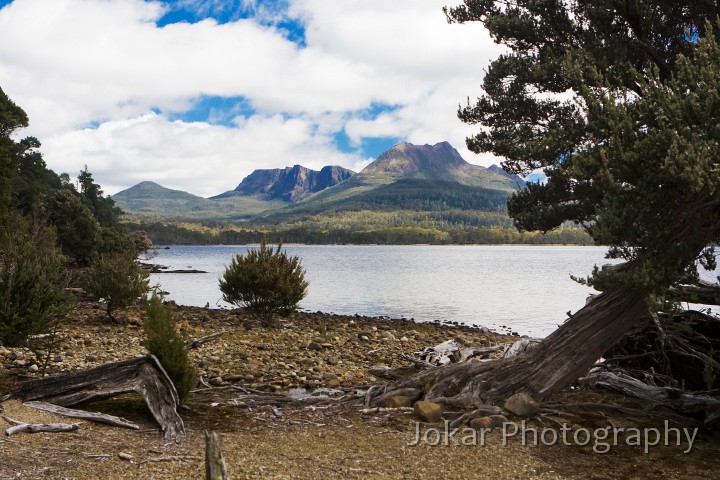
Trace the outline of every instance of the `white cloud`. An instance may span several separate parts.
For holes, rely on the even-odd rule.
[[[60,159],[55,166],[60,171],[77,174],[79,170],[76,158],[82,158],[90,166],[90,170],[106,192],[114,193],[143,180],[152,180],[170,188],[181,189],[202,196],[215,195],[234,188],[247,175],[257,168],[273,168],[300,164],[317,169],[327,164],[338,164],[350,168],[363,159],[339,152],[331,145],[331,137],[318,133],[312,122],[301,118],[285,118],[279,115],[253,117],[232,128],[199,122],[170,121],[164,116],[151,113],[131,119],[106,122],[96,129],[76,130],[52,137],[42,145],[46,158]]]
[[[53,169],[74,174],[86,163],[107,192],[112,193],[142,180],[154,180],[166,186],[209,196],[233,187],[254,168],[272,168],[299,163],[314,168],[333,163],[357,168],[367,160],[362,154],[343,153],[332,143],[333,134],[343,130],[359,145],[368,136],[403,138],[415,143],[451,142],[469,162],[490,163],[464,150],[464,138],[476,130],[457,121],[455,110],[467,95],[478,95],[484,67],[498,52],[480,24],[448,25],[441,11],[444,0],[346,0],[340,3],[323,0],[280,0],[272,3],[242,0],[230,4],[257,12],[257,19],[239,19],[220,24],[212,19],[157,27],[156,22],[171,6],[159,2],[135,0],[17,0],[0,10],[0,87],[29,114],[31,125],[27,132],[41,139],[46,162]],[[229,127],[168,121],[166,114],[186,112],[200,96],[244,97],[258,114]],[[285,32],[270,25],[284,18],[305,22],[306,46],[300,46],[287,39]],[[181,5],[200,14],[228,7],[214,0],[183,0]],[[398,108],[372,120],[355,116],[374,104],[391,104]],[[278,5],[288,5],[288,11],[277,10]]]

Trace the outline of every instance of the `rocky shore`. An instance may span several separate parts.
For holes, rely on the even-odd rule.
[[[233,311],[192,307],[175,307],[172,312],[182,336],[189,341],[220,334],[200,347],[189,350],[191,359],[198,369],[202,383],[213,386],[236,384],[258,391],[280,392],[295,388],[352,388],[362,384],[381,381],[369,373],[374,366],[394,367],[407,364],[401,357],[453,338],[468,346],[484,347],[513,342],[518,338],[497,334],[487,329],[462,326],[415,323],[409,320],[301,312],[282,322],[282,327],[277,329],[263,328],[241,310]],[[72,317],[61,324],[55,334],[32,339],[27,348],[0,347],[0,361],[7,381],[88,368],[144,354],[142,319],[144,314],[138,307],[124,312],[125,325],[115,325],[105,317],[103,305],[95,302],[83,301]]]

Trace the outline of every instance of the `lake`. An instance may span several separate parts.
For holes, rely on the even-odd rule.
[[[570,275],[585,277],[595,265],[605,264],[605,247],[553,246],[334,246],[290,245],[284,247],[288,254],[300,256],[310,285],[308,295],[300,304],[303,310],[412,319],[423,322],[440,321],[485,326],[502,332],[511,331],[538,337],[546,336],[568,317],[566,312],[579,310],[593,290],[571,280]],[[152,274],[151,285],[159,284],[177,304],[231,309],[222,299],[218,286],[218,279],[235,254],[247,252],[248,246],[172,246],[168,249],[156,249],[150,262],[176,269],[195,269],[209,272],[202,274]]]

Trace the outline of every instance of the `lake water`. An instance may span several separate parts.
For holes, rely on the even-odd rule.
[[[587,276],[595,265],[605,264],[605,247],[545,246],[325,246],[291,245],[284,247],[288,254],[300,256],[310,285],[308,295],[299,305],[305,310],[397,318],[413,318],[417,321],[459,322],[465,324],[486,326],[503,332],[507,330],[538,337],[546,336],[567,318],[566,311],[574,312],[583,306],[588,295],[595,291],[571,280],[570,275]],[[151,285],[159,284],[177,304],[228,308],[218,288],[218,280],[234,255],[248,251],[246,246],[172,246],[168,249],[158,249],[151,262],[177,269],[205,270],[207,274],[152,274]]]

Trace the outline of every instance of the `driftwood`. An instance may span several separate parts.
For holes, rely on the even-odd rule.
[[[716,431],[720,428],[720,400],[708,396],[689,394],[674,388],[650,386],[630,376],[621,373],[601,372],[596,375],[595,385],[648,401],[652,403],[665,406],[679,413],[701,419],[707,428]]]
[[[223,455],[218,434],[215,432],[209,432],[205,431],[206,449],[205,458],[206,476],[206,480],[229,480],[230,476],[228,475],[225,461]]]
[[[186,349],[193,349],[201,347],[202,345],[223,335],[225,332],[221,332],[204,337],[197,339],[191,339],[187,340],[184,344]]]
[[[461,363],[475,357],[495,352],[504,349],[504,345],[499,345],[491,347],[464,347],[456,339],[452,339],[434,346],[424,348],[419,354],[420,361],[429,366],[440,366],[452,363]]]
[[[3,419],[12,426],[5,431],[6,436],[11,436],[17,433],[27,433],[50,432],[68,432],[77,430],[80,428],[80,424],[29,424],[15,420],[9,417],[3,416]]]
[[[386,366],[375,366],[370,368],[369,373],[376,377],[388,380],[401,380],[416,374],[420,371],[434,368],[452,363],[463,363],[473,358],[502,350],[506,348],[505,344],[489,347],[462,347],[457,340],[452,339],[432,347],[427,347],[417,354],[421,358],[417,358],[403,354],[399,354],[398,358],[409,362],[413,365],[404,366],[393,368]]]
[[[131,422],[123,418],[97,412],[90,412],[82,410],[72,409],[44,402],[30,401],[23,403],[23,405],[31,408],[48,412],[67,417],[88,420],[109,425],[133,429],[141,429],[138,425]]]
[[[700,282],[693,285],[679,285],[670,287],[669,292],[675,299],[684,302],[708,305],[720,305],[720,286],[704,282]]]
[[[518,355],[524,352],[533,350],[535,348],[539,345],[539,341],[531,339],[523,339],[514,343],[508,348],[504,351],[504,358],[510,358]]]
[[[177,393],[173,384],[157,359],[152,354],[124,361],[106,364],[86,371],[75,372],[31,380],[22,384],[18,389],[0,398],[0,402],[12,398],[18,399],[24,402],[31,401],[41,401],[64,407],[69,407],[88,402],[100,400],[131,392],[136,392],[143,396],[150,411],[162,429],[166,439],[178,442],[185,433],[184,425],[176,409],[179,403]]]

